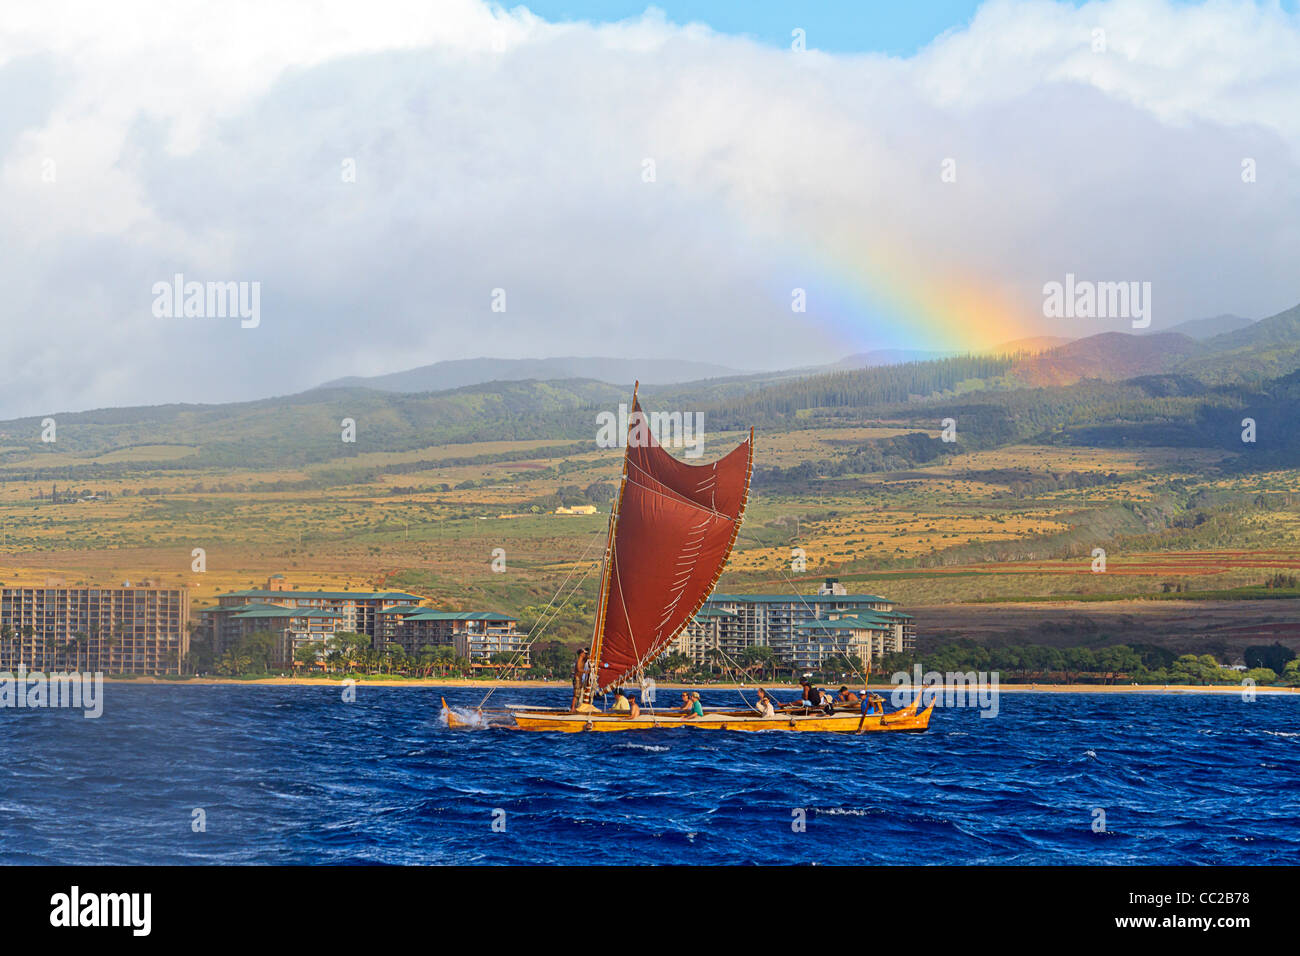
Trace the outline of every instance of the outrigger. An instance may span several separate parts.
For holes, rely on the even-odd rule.
[[[919,699],[893,713],[861,713],[858,708],[782,709],[769,718],[749,709],[707,710],[697,716],[645,706],[637,716],[599,710],[594,703],[596,696],[626,683],[646,687],[645,668],[665,650],[710,596],[734,547],[748,499],[753,465],[753,429],[747,440],[718,461],[703,465],[690,465],[669,455],[657,442],[634,389],[621,480],[607,530],[595,624],[585,668],[577,675],[573,705],[570,709],[524,707],[477,709],[472,719],[457,714],[442,699],[442,712],[449,728],[498,725],[520,730],[562,732],[644,730],[692,727],[711,730],[765,730],[835,732],[920,732],[928,727],[934,704],[918,710]]]

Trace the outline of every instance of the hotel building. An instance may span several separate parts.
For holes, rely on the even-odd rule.
[[[495,612],[447,612],[423,608],[409,609],[403,608],[384,611],[382,630],[384,643],[401,647],[408,656],[415,657],[427,650],[439,647],[451,647],[456,656],[470,661],[471,666],[487,666],[498,652],[510,654],[519,668],[530,666],[526,635],[517,631],[517,619]]]
[[[217,606],[201,610],[202,627],[218,657],[253,633],[268,632],[279,638],[271,663],[291,667],[298,649],[311,643],[323,647],[327,639],[341,632],[368,635],[372,647],[399,646],[412,658],[428,648],[451,647],[456,656],[468,659],[472,665],[485,665],[496,652],[521,653],[519,664],[528,667],[526,635],[516,632],[516,619],[492,612],[443,612],[420,606],[421,597],[404,592],[299,591],[286,588],[280,575],[270,578],[265,589],[247,589],[219,595]]]
[[[815,595],[741,595],[713,594],[668,649],[685,654],[694,664],[705,664],[709,649],[721,649],[724,661],[737,661],[747,647],[768,646],[781,662],[797,668],[816,668],[830,656],[848,654],[869,664],[892,652],[912,651],[915,647],[915,628],[912,616],[896,611],[893,602],[877,595],[851,595],[835,579],[828,579]]]
[[[0,587],[0,670],[13,671],[22,663],[29,670],[66,670],[153,675],[179,672],[189,651],[189,595],[184,588],[137,587],[126,585],[119,587]]]

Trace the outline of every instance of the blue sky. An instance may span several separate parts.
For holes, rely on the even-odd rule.
[[[703,22],[719,33],[750,36],[764,43],[782,46],[789,45],[794,27],[805,30],[808,47],[831,52],[877,52],[908,57],[945,31],[966,26],[980,5],[979,0],[809,0],[803,3],[778,0],[641,0],[529,0],[521,5],[549,21],[585,20],[595,22],[613,22],[641,15],[650,5],[662,10],[670,21],[678,23]],[[1298,0],[1281,0],[1282,9],[1295,12]],[[1075,8],[1084,5],[1078,0],[1068,0]]]

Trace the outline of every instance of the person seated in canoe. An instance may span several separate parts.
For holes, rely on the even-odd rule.
[[[754,709],[761,718],[773,718],[775,714],[772,700],[761,687],[757,692],[757,701]]]
[[[616,695],[612,709],[613,713],[627,713],[630,709],[630,702],[623,688],[619,688]]]
[[[682,701],[681,705],[678,709],[678,713],[685,714],[693,710],[690,692],[682,692],[681,697]]]
[[[822,692],[805,678],[801,681],[802,698],[797,706],[806,710],[817,709],[822,706]]]
[[[700,697],[699,692],[692,692],[690,696],[688,709],[683,714],[683,719],[692,719],[696,717],[703,717],[704,713]]]
[[[859,704],[860,700],[859,696],[845,685],[839,689],[837,696],[838,702],[848,704]]]
[[[628,695],[628,708],[627,715],[630,719],[634,719],[640,716],[641,711],[634,691]]]

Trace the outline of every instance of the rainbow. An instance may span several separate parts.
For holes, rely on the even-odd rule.
[[[1014,304],[1010,295],[985,277],[965,273],[952,262],[921,261],[913,250],[891,250],[859,244],[852,248],[822,246],[796,257],[803,261],[789,274],[814,277],[808,281],[792,283],[809,289],[808,315],[816,320],[820,334],[842,346],[848,341],[861,350],[890,348],[947,351],[987,351],[1014,340],[1042,333],[1032,325],[1022,304]]]

